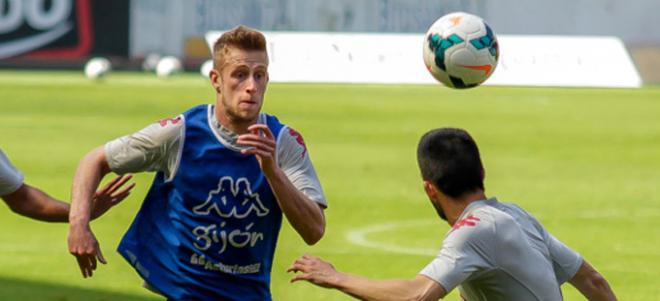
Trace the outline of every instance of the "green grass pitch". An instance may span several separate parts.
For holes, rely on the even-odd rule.
[[[660,190],[660,89],[654,86],[641,89],[582,89],[481,87],[465,91],[453,90],[438,85],[404,86],[359,85],[301,85],[273,83],[268,90],[264,109],[303,133],[329,201],[326,235],[317,246],[307,247],[287,223],[283,224],[272,272],[272,290],[275,300],[351,300],[346,295],[303,283],[290,284],[286,268],[299,255],[308,252],[332,261],[338,269],[375,278],[411,278],[433,258],[449,226],[438,218],[423,193],[415,161],[417,139],[430,128],[449,126],[466,128],[478,141],[486,169],[486,194],[517,203],[539,218],[549,231],[582,254],[608,279],[620,300],[660,300]],[[139,73],[115,73],[99,83],[85,79],[80,72],[0,71],[0,145],[30,183],[60,199],[69,200],[72,176],[80,158],[91,149],[119,136],[136,131],[159,119],[174,116],[196,104],[214,102],[214,94],[207,81],[197,75],[184,75],[167,79]],[[67,252],[67,225],[36,222],[16,215],[0,204],[0,300],[120,300],[125,301],[162,300],[144,289],[136,273],[115,251],[117,243],[133,218],[154,175],[141,173],[134,180],[139,184],[130,198],[91,225],[109,262],[99,268],[92,279],[82,279],[74,258]],[[577,291],[566,285],[562,287],[566,300],[581,300]],[[459,300],[456,291],[446,299]],[[354,243],[360,233],[364,244]]]

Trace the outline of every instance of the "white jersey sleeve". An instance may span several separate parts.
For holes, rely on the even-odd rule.
[[[468,217],[456,222],[454,226],[446,236],[443,242],[442,248],[436,258],[419,273],[437,282],[448,292],[452,290],[467,279],[474,273],[492,266],[493,259],[491,257],[493,253],[490,249],[495,245],[493,241],[494,235],[491,224],[473,216]]]
[[[560,285],[571,279],[577,273],[583,262],[582,256],[568,247],[545,230],[546,238],[546,242],[553,265],[553,267],[557,281]]]
[[[541,235],[543,241],[547,247],[549,255],[557,281],[560,285],[571,279],[575,275],[582,264],[583,260],[582,256],[568,247],[549,233],[545,227],[532,215],[517,205],[513,204],[507,204],[508,207],[526,217],[530,224],[528,231],[533,230]]]
[[[325,197],[319,180],[310,158],[309,153],[303,139],[302,135],[290,127],[284,127],[278,138],[277,145],[277,161],[279,166],[297,189],[302,192],[309,198],[324,207],[327,207],[327,202]]]
[[[0,196],[4,196],[12,193],[19,189],[23,183],[23,174],[14,167],[1,149],[0,150]]]
[[[170,119],[165,119],[150,125],[139,131],[133,134],[121,137],[106,143],[104,148],[107,161],[112,171],[121,174],[148,171],[160,171],[165,173],[166,177],[170,178],[175,172],[180,158],[180,150],[182,143],[185,127],[183,116]]]
[[[518,206],[513,204],[510,204],[527,217],[532,224],[534,228],[541,235],[544,242],[547,247],[549,255],[557,281],[560,285],[568,281],[576,274],[583,262],[583,259],[581,255],[571,249],[548,232],[546,228],[533,216]]]

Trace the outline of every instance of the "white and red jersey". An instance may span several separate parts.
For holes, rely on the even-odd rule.
[[[434,260],[419,273],[436,281],[448,292],[458,286],[462,296],[468,301],[493,300],[562,300],[560,285],[573,277],[583,263],[582,257],[555,238],[532,216],[516,205],[498,202],[495,198],[477,201],[467,206],[457,221],[446,235],[440,252]]]
[[[4,196],[12,193],[19,189],[23,183],[24,178],[22,173],[15,168],[11,163],[2,150],[0,148],[0,196]]]
[[[159,171],[164,173],[167,178],[172,178],[176,173],[179,163],[182,144],[185,133],[185,123],[181,115],[175,118],[167,119],[156,122],[133,134],[121,137],[106,143],[105,148],[106,159],[112,171],[121,174],[148,171]],[[317,175],[310,159],[309,153],[301,134],[286,125],[276,141],[276,162],[296,188],[303,193],[310,199],[327,208],[327,202]],[[212,106],[210,105],[208,118],[212,129],[219,141],[229,149],[239,150],[246,147],[236,144],[238,135],[223,127],[217,120]],[[258,123],[265,123],[265,113],[259,116]]]

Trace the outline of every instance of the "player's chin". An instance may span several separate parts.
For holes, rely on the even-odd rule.
[[[252,123],[257,121],[259,113],[260,113],[260,108],[255,108],[257,109],[242,109],[235,113],[236,116],[234,116],[236,120],[245,123]]]
[[[261,103],[257,101],[244,101],[239,103],[237,110],[238,111],[237,113],[243,117],[249,118],[250,117],[254,117],[258,115],[261,109]]]

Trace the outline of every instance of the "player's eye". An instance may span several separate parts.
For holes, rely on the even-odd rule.
[[[247,73],[243,71],[238,71],[233,73],[233,77],[237,78],[238,79],[244,79],[247,75]]]

